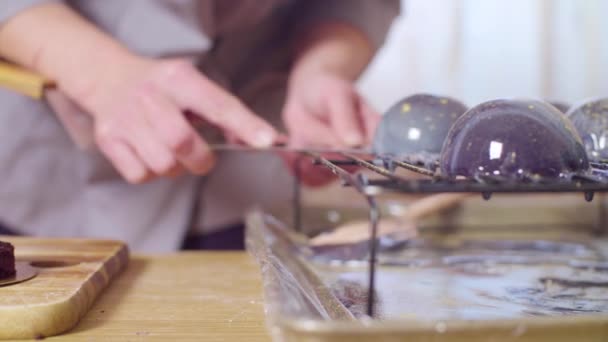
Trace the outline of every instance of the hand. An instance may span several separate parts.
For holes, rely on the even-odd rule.
[[[137,183],[156,176],[177,174],[183,167],[194,173],[205,173],[212,167],[214,159],[209,147],[184,118],[184,112],[191,112],[247,144],[265,148],[273,143],[276,133],[268,124],[258,118],[235,98],[198,72],[190,63],[178,60],[154,60],[136,56],[118,41],[102,31],[63,2],[54,1],[30,7],[0,24],[0,56],[33,70],[56,82],[57,88],[78,106],[69,106],[90,114],[93,118],[96,143],[121,174],[130,182]],[[53,36],[52,42],[44,37]],[[64,46],[70,46],[69,52]]]
[[[283,117],[290,136],[291,142],[300,147],[349,148],[367,146],[371,141],[380,117],[367,103],[360,95],[351,81],[342,78],[329,72],[318,71],[310,74],[295,74],[290,81],[286,105],[283,112]]]
[[[139,183],[160,176],[172,176],[180,173],[184,168],[193,173],[206,174],[214,164],[214,157],[208,145],[193,128],[183,114],[187,111],[220,128],[232,137],[252,146],[259,147],[269,147],[277,137],[276,131],[267,123],[256,116],[237,99],[200,73],[189,62],[178,60],[151,60],[137,57],[123,63],[116,64],[100,73],[97,83],[75,99],[94,119],[96,144],[128,182]]]
[[[290,136],[290,144],[297,147],[338,148],[349,148],[366,146],[370,144],[380,117],[366,102],[360,95],[352,82],[331,73],[319,71],[318,73],[291,77],[287,100],[283,113],[283,117]],[[331,171],[322,166],[315,166],[307,159],[300,164],[301,170],[300,176],[303,183],[309,186],[324,186],[336,178]],[[285,154],[284,159],[293,171],[297,157],[292,154]],[[356,168],[347,168],[349,172]]]

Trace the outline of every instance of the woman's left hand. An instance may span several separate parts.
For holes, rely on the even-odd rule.
[[[291,143],[298,147],[319,148],[349,148],[364,147],[370,144],[380,117],[367,103],[359,93],[352,81],[340,77],[330,72],[317,71],[313,73],[292,75],[289,84],[286,102],[283,113],[283,118],[290,137]]]
[[[352,81],[340,77],[330,72],[318,72],[303,74],[294,74],[290,80],[286,102],[283,113],[283,117],[290,139],[290,145],[301,148],[330,148],[340,149],[365,147],[370,144],[380,117],[367,103],[359,93]],[[301,164],[301,179],[304,184],[311,186],[322,186],[334,180],[335,176],[327,169],[306,162]],[[296,157],[292,154],[284,157],[293,169]]]

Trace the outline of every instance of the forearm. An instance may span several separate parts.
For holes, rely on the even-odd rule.
[[[128,51],[117,42],[99,30],[68,7],[58,2],[33,7],[21,13],[10,19],[0,27],[0,56],[35,71],[55,81],[60,88],[71,96],[82,96],[91,91],[94,83],[100,77],[111,67],[123,63],[133,57]]]
[[[301,73],[315,72],[320,70],[334,73],[341,77],[352,81],[356,80],[371,60],[374,53],[372,45],[361,31],[350,25],[336,22],[318,25],[297,35],[296,44],[294,49],[295,57],[291,75],[296,76]]]

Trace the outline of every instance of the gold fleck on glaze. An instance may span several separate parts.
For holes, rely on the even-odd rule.
[[[448,100],[446,99],[441,99],[440,102],[441,104],[446,105],[448,104]]]
[[[409,103],[404,103],[402,106],[402,113],[407,113],[411,111],[411,104]]]

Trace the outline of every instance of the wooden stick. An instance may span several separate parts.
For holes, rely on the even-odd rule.
[[[14,91],[39,100],[43,98],[45,89],[54,86],[54,82],[40,75],[9,63],[4,62],[0,62],[0,86],[7,88]]]

